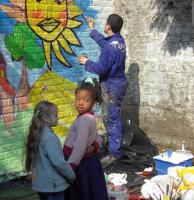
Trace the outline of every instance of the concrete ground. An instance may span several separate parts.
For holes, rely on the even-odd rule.
[[[38,200],[38,198],[37,194],[33,191],[31,189],[31,185],[30,181],[26,181],[25,179],[23,180],[9,181],[11,182],[7,183],[0,187],[0,200]]]
[[[137,161],[133,162],[127,162],[120,160],[122,161],[115,161],[107,165],[104,168],[105,173],[109,174],[112,173],[127,173],[128,177],[127,179],[128,181],[127,187],[128,187],[129,192],[138,195],[140,195],[140,190],[144,180],[146,177],[140,176],[134,173],[137,172],[142,171],[145,167],[143,163],[138,163]],[[38,196],[35,192],[31,190],[31,185],[30,180],[26,179],[26,177],[22,177],[22,178],[15,180],[2,184],[0,184],[0,200],[38,200]]]

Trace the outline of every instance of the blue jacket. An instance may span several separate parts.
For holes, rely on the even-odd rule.
[[[119,88],[119,92],[123,88],[126,92],[127,82],[125,75],[125,69],[126,47],[124,39],[120,34],[121,33],[116,33],[113,35],[109,37],[105,37],[97,31],[96,30],[92,30],[90,37],[95,40],[97,44],[101,47],[101,53],[98,62],[94,62],[90,60],[87,61],[85,67],[86,70],[92,73],[99,75],[99,79],[102,84],[106,87],[107,92],[118,90],[118,86]],[[122,90],[120,94],[122,95]]]
[[[43,129],[43,132],[39,146],[37,157],[36,161],[33,167],[32,174],[35,178],[32,179],[32,189],[39,192],[59,192],[65,190],[75,178],[75,175],[72,169],[68,163],[64,160],[64,157],[62,149],[61,144],[58,138],[53,132],[50,128],[47,127]]]

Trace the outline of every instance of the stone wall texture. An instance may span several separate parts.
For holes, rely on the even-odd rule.
[[[125,36],[128,45],[127,74],[129,82],[128,94],[125,101],[124,108],[124,119],[129,119],[138,126],[156,143],[162,145],[175,147],[179,147],[184,139],[188,148],[193,148],[194,140],[194,63],[194,28],[192,25],[192,4],[190,0],[140,0],[134,1],[132,0],[122,1],[115,1],[116,12],[122,14],[125,20],[125,24],[123,32]]]

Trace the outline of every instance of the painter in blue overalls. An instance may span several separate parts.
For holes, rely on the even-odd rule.
[[[90,60],[85,56],[80,56],[78,60],[80,64],[85,65],[85,69],[90,72],[99,75],[99,80],[101,85],[103,97],[104,102],[102,107],[103,109],[103,120],[109,139],[109,151],[114,157],[119,158],[122,156],[121,151],[122,130],[121,115],[121,106],[125,96],[128,84],[125,75],[125,69],[126,47],[125,42],[123,38],[120,33],[121,29],[123,25],[123,19],[119,15],[115,14],[108,15],[107,21],[105,25],[104,30],[108,37],[104,37],[104,36],[94,29],[94,22],[92,18],[87,17],[88,26],[91,30],[90,36],[101,48],[101,53],[98,62],[94,62]]]

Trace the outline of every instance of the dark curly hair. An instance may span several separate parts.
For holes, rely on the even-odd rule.
[[[87,90],[92,92],[92,96],[94,100],[100,104],[102,103],[101,88],[99,83],[97,79],[95,77],[94,79],[93,77],[92,82],[89,82],[85,79],[79,83],[77,89],[76,88],[75,93],[76,95],[78,91],[83,90]]]

